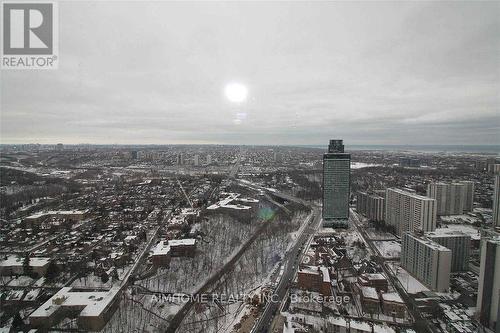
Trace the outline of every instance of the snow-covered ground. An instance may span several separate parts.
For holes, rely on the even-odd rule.
[[[456,215],[440,216],[441,221],[446,224],[450,223],[457,224],[464,223],[469,224],[473,224],[479,221],[479,219],[475,217],[468,215],[465,214],[461,215]]]
[[[361,162],[351,162],[351,169],[359,169],[369,167],[373,167],[380,166],[380,164],[373,164]]]
[[[471,238],[471,239],[476,240],[480,240],[481,237],[479,229],[471,225],[465,224],[447,224],[442,227],[443,228],[438,228],[433,232],[438,233],[441,231],[451,230],[456,231],[460,231],[472,237]]]
[[[422,291],[429,291],[429,289],[416,279],[412,276],[397,263],[387,263],[389,267],[394,274],[401,283],[402,287],[410,294],[415,294]]]
[[[273,285],[281,270],[278,270],[281,259],[292,239],[288,233],[298,229],[299,225],[305,218],[307,214],[299,213],[294,216],[291,221],[275,219],[269,227],[252,245],[239,260],[232,271],[225,275],[221,280],[226,281],[215,292],[233,295],[243,294],[247,295],[260,294],[268,287]],[[252,307],[248,305],[235,306],[234,305],[224,305],[223,313],[218,307],[205,307],[203,312],[192,311],[188,317],[184,320],[183,324],[188,323],[202,321],[196,328],[205,332],[231,332],[234,325],[239,322],[243,322],[249,316]],[[182,326],[181,329],[195,329],[190,326]],[[208,322],[206,318],[212,318]]]
[[[376,230],[372,228],[368,229],[366,229],[367,236],[372,240],[393,240],[397,238],[393,235],[393,234]]]
[[[378,251],[380,252],[381,256],[387,259],[395,259],[400,257],[401,249],[401,244],[395,241],[376,241],[374,242],[373,242]]]

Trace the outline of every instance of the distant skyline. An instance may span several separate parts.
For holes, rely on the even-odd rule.
[[[196,144],[327,145],[329,139],[340,138],[348,145],[499,145],[500,139],[500,2],[152,2],[130,2],[64,1],[59,3],[59,69],[43,71],[0,71],[0,143],[129,144]],[[246,102],[231,103],[224,95],[224,88],[231,83],[243,84],[249,90]]]
[[[430,152],[464,152],[475,153],[500,154],[500,145],[410,145],[400,145],[396,144],[392,145],[368,144],[346,144],[346,150],[374,150],[397,151]],[[110,147],[125,148],[134,148],[138,149],[147,148],[158,148],[170,146],[193,146],[197,147],[226,146],[241,146],[254,147],[307,148],[327,150],[328,144],[296,145],[292,144],[286,145],[273,145],[269,144],[265,145],[251,144],[238,145],[232,144],[115,144],[98,144],[80,143],[78,144],[65,144],[65,147],[82,146]],[[16,144],[0,144],[0,146],[15,146],[32,145],[38,143],[20,143]],[[59,143],[50,143],[48,144],[39,144],[45,146],[55,146]]]

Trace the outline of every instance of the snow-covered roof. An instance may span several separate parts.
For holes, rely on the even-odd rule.
[[[381,296],[384,301],[387,301],[400,303],[404,303],[404,302],[401,298],[397,292],[393,292],[389,293],[382,293]]]
[[[283,332],[291,333],[296,331],[291,325],[300,325],[300,322],[309,324],[318,330],[323,327],[326,320],[329,325],[345,328],[349,327],[357,332],[364,332],[371,333],[372,331],[379,333],[395,333],[394,329],[386,325],[374,324],[373,329],[370,323],[366,321],[349,320],[349,323],[344,317],[336,316],[329,316],[325,318],[299,313],[289,314],[291,313],[285,313],[289,325],[285,324]]]
[[[439,251],[447,252],[451,252],[451,250],[431,240],[425,239],[411,234],[407,234],[405,235],[412,238],[415,240],[431,249]]]
[[[405,195],[421,200],[428,201],[435,200],[435,199],[421,195],[411,192],[407,191],[409,190],[407,189],[389,188],[388,190],[401,194]]]
[[[178,239],[174,240],[170,240],[168,241],[168,245],[171,247],[175,246],[190,245],[195,245],[196,241],[196,239]]]
[[[128,241],[136,239],[138,237],[135,235],[128,235],[130,236],[126,236],[124,239],[124,241]]]
[[[375,288],[366,286],[361,286],[359,287],[363,295],[363,297],[368,298],[374,299],[378,299],[378,294]]]
[[[231,202],[235,200],[245,202],[255,203],[259,201],[255,199],[251,199],[239,198],[240,194],[236,193],[222,193],[220,194],[228,195],[227,197],[212,205],[206,208],[209,210],[214,210],[220,208],[228,208],[242,210],[247,210],[252,208],[252,207],[239,204],[231,204]]]
[[[385,276],[383,274],[379,273],[365,273],[360,276],[364,279],[371,280],[386,280]]]
[[[51,215],[75,215],[84,214],[88,212],[88,210],[63,210],[59,211],[51,211],[39,212],[26,217],[26,219],[36,219],[44,216]]]
[[[446,227],[442,228],[436,228],[433,233],[434,234],[439,235],[441,234],[446,235],[450,235],[453,233],[460,233],[465,234],[470,236],[472,240],[480,240],[481,236],[479,230],[474,227],[475,226],[464,224],[447,224]]]
[[[323,282],[330,283],[330,276],[327,268],[322,266],[321,265],[320,269],[322,273]]]
[[[101,292],[75,292],[71,291],[72,287],[64,287],[55,294],[31,314],[29,318],[36,317],[46,317],[50,316],[58,310],[65,307],[77,308],[81,307],[80,317],[85,316],[91,317],[100,316],[104,311],[114,300],[119,290],[119,287],[112,287],[109,291]]]
[[[300,267],[299,272],[300,273],[305,273],[310,274],[319,275],[319,273],[318,266],[303,266],[305,267]]]
[[[165,241],[161,241],[152,249],[153,253],[151,254],[156,255],[165,255],[169,253],[170,251],[170,245]]]
[[[22,266],[24,261],[24,258],[16,256],[17,255],[10,255],[4,260],[0,262],[0,267],[9,267]],[[50,258],[40,257],[30,257],[29,264],[29,266],[34,267],[42,267],[50,263]]]

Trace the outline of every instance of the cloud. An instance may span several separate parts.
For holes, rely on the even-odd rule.
[[[195,2],[60,2],[60,69],[55,71],[1,71],[1,142],[138,143],[319,144],[333,137],[342,137],[347,143],[438,144],[500,144],[500,112],[500,23],[498,2],[349,3],[345,2]],[[230,104],[223,97],[224,84],[233,81],[240,81],[249,87],[249,100],[243,105]]]

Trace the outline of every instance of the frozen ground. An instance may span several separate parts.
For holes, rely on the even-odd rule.
[[[395,241],[376,241],[374,242],[373,242],[378,251],[380,252],[381,256],[387,259],[395,259],[400,257],[401,249],[401,244]]]
[[[397,263],[389,263],[387,264],[400,282],[403,288],[410,294],[415,294],[422,291],[429,291],[429,289],[423,285],[423,284],[413,277]]]
[[[479,219],[475,217],[468,215],[465,214],[461,215],[457,215],[441,216],[440,218],[443,222],[444,223],[460,223],[473,224],[479,221]]]
[[[471,239],[476,240],[480,240],[480,231],[475,227],[471,225],[465,224],[446,224],[441,228],[437,228],[434,232],[438,233],[441,231],[451,230],[456,231],[460,231],[472,237],[471,238]]]
[[[372,228],[368,229],[366,229],[366,232],[370,240],[392,240],[396,239],[396,237],[390,233],[379,231],[376,230]]]

